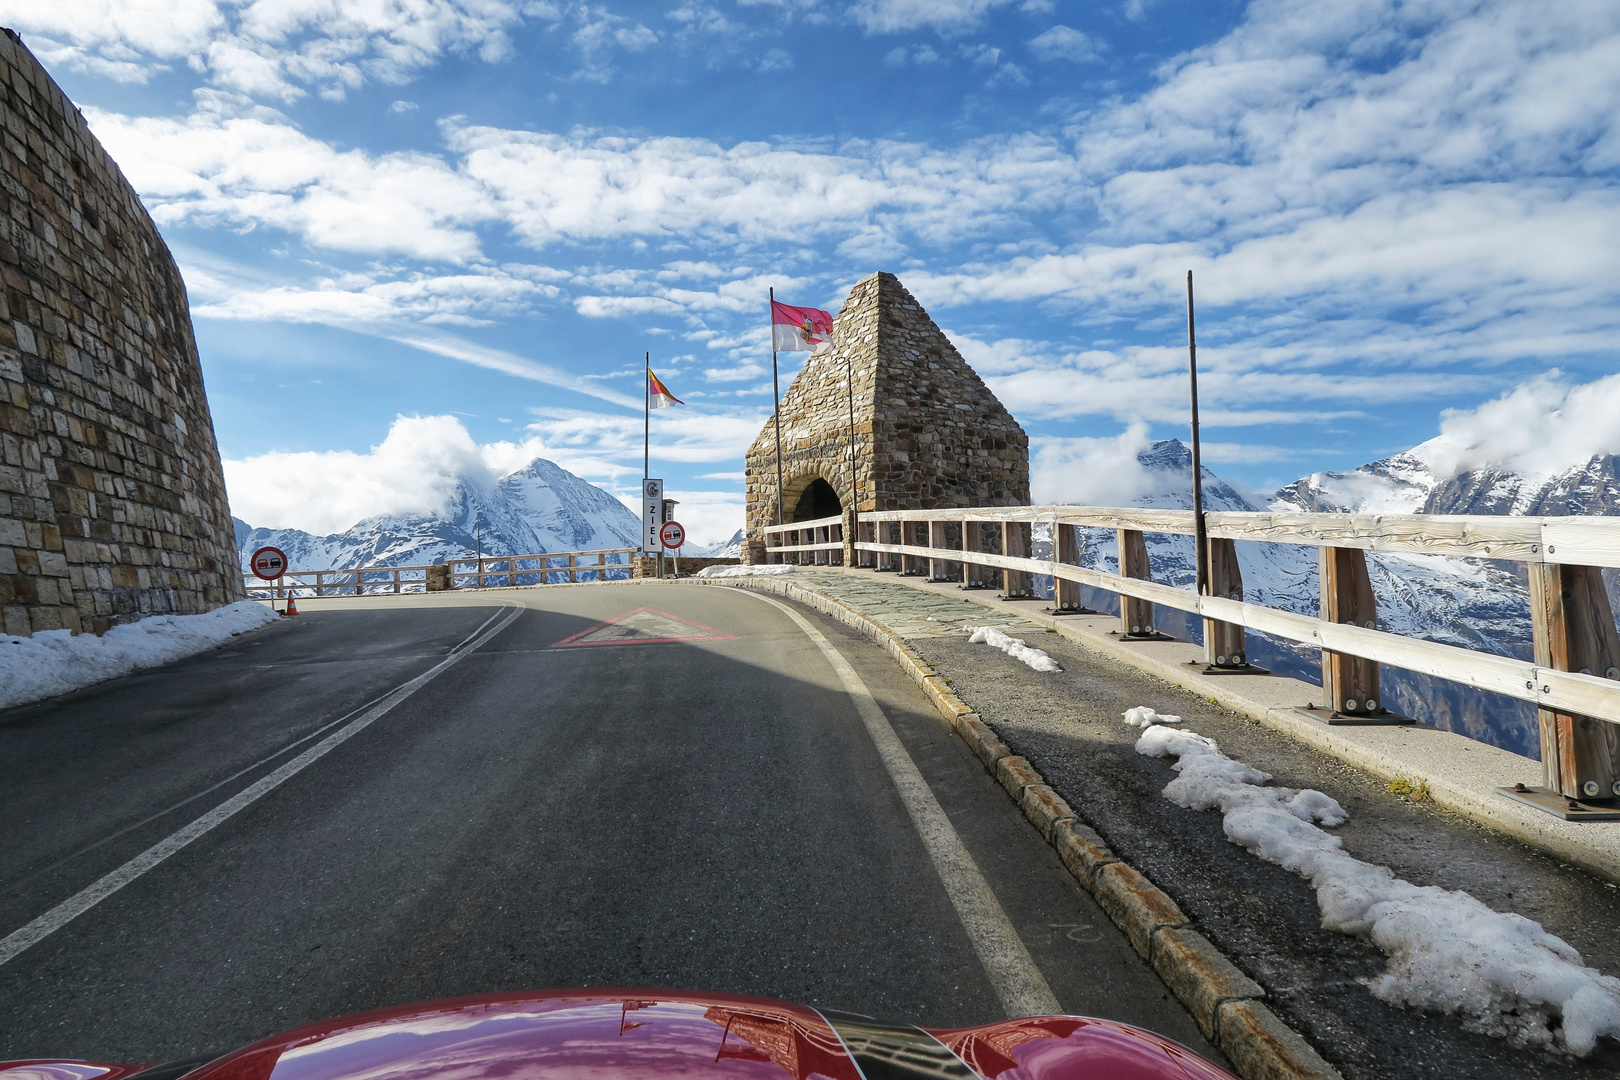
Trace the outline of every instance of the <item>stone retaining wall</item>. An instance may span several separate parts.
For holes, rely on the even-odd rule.
[[[0,34],[0,458],[0,628],[13,636],[60,628],[98,632],[147,614],[203,612],[243,597],[222,472],[181,275],[152,221],[81,115],[11,30]]]

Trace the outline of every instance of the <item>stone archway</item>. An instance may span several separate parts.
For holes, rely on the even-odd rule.
[[[842,502],[835,488],[826,480],[818,476],[812,479],[803,489],[789,511],[787,520],[792,522],[807,521],[843,515]]]
[[[777,544],[792,545],[839,542],[844,540],[844,523],[847,501],[847,491],[841,491],[836,483],[819,472],[807,472],[792,478],[783,486],[784,523],[791,526],[797,523],[835,519],[839,523],[785,533]],[[770,557],[767,561],[783,561],[809,565],[843,565],[844,553],[822,550],[811,552],[792,552]]]

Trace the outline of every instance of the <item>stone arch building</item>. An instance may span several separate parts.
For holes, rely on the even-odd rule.
[[[1029,503],[1028,439],[1023,430],[894,275],[879,272],[857,283],[835,316],[832,353],[810,357],[782,397],[782,512],[787,523],[841,514],[848,521],[852,501],[859,511],[1014,505]],[[746,562],[763,560],[762,528],[777,522],[776,430],[773,416],[746,454]]]
[[[217,447],[181,274],[138,197],[90,131],[84,118],[11,30],[0,33],[0,374],[0,629],[15,636],[56,629],[96,631],[151,613],[201,613],[240,598],[243,591]]]

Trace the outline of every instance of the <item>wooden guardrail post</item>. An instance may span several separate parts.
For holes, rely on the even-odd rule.
[[[1534,563],[1529,564],[1535,662],[1540,666],[1620,679],[1620,641],[1599,567]],[[1539,715],[1545,787],[1573,799],[1609,799],[1620,795],[1620,726],[1588,717],[1541,709]]]
[[[1245,628],[1241,625],[1204,617],[1203,623],[1206,663],[1221,668],[1245,668],[1247,664]],[[1211,596],[1239,600],[1243,599],[1243,585],[1234,540],[1210,537],[1207,541]]]
[[[1002,522],[1001,527],[1002,540],[1001,545],[1003,555],[1009,557],[1027,558],[1029,554],[1029,544],[1025,534],[1026,524],[1019,522]],[[1005,598],[1030,598],[1033,594],[1033,577],[1027,571],[1003,569],[1003,591]]]
[[[1054,558],[1056,562],[1079,566],[1081,561],[1081,550],[1078,526],[1053,523]],[[1080,583],[1054,577],[1054,610],[1058,612],[1078,613],[1084,611]]]
[[[1147,580],[1152,577],[1143,531],[1130,529],[1120,529],[1116,531],[1120,576]],[[1121,635],[1142,636],[1155,634],[1153,603],[1120,593]]]
[[[944,550],[950,549],[947,538],[947,522],[932,519],[927,525],[929,536],[929,547]],[[943,558],[929,558],[929,580],[936,582],[951,580],[953,576],[950,572],[950,561]]]
[[[974,552],[984,551],[983,534],[983,525],[978,521],[964,517],[962,524],[961,542],[964,556]],[[984,567],[964,560],[963,588],[975,589],[986,587]]]
[[[1320,588],[1320,618],[1329,622],[1375,628],[1377,619],[1376,603],[1363,550],[1350,548],[1322,547],[1319,551]],[[1322,649],[1322,675],[1328,710],[1350,715],[1376,713],[1382,708],[1377,662]]]

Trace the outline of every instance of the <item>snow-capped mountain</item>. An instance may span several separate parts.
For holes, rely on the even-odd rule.
[[[700,557],[713,558],[740,558],[744,536],[743,530],[739,529],[732,537],[694,554]]]
[[[253,550],[269,544],[285,551],[292,569],[306,570],[366,566],[426,565],[481,551],[496,555],[575,551],[634,546],[639,542],[639,519],[615,497],[545,459],[537,459],[489,486],[463,477],[444,506],[437,514],[381,515],[363,520],[342,533],[318,536],[296,529],[254,528],[235,518],[237,547],[244,567]]]
[[[1266,508],[1277,511],[1553,515],[1608,513],[1620,508],[1620,460],[1604,454],[1556,475],[1525,475],[1502,469],[1480,469],[1444,479],[1435,476],[1421,447],[1344,472],[1315,473],[1281,489],[1265,500]],[[1379,607],[1379,627],[1402,634],[1520,658],[1531,656],[1531,626],[1524,567],[1515,563],[1421,555],[1368,553],[1368,565]],[[1531,706],[1387,667],[1383,673],[1384,695],[1390,706],[1429,723],[1534,756],[1538,751],[1535,714]],[[1305,614],[1316,614],[1319,602],[1317,551],[1307,546],[1240,542],[1237,546],[1247,600]],[[1152,484],[1134,503],[1148,508],[1191,508],[1191,452],[1176,439],[1152,444],[1137,456]],[[1195,574],[1192,538],[1149,534],[1146,538],[1154,580],[1192,590]],[[1312,650],[1250,634],[1253,661],[1285,673],[1319,682],[1318,655]],[[1206,510],[1260,510],[1206,467],[1204,477]],[[1118,572],[1114,538],[1106,530],[1085,530],[1084,564]],[[1183,639],[1201,639],[1199,621],[1161,607],[1155,615],[1161,629]],[[1089,604],[1100,607],[1111,604],[1110,594],[1087,592]]]

